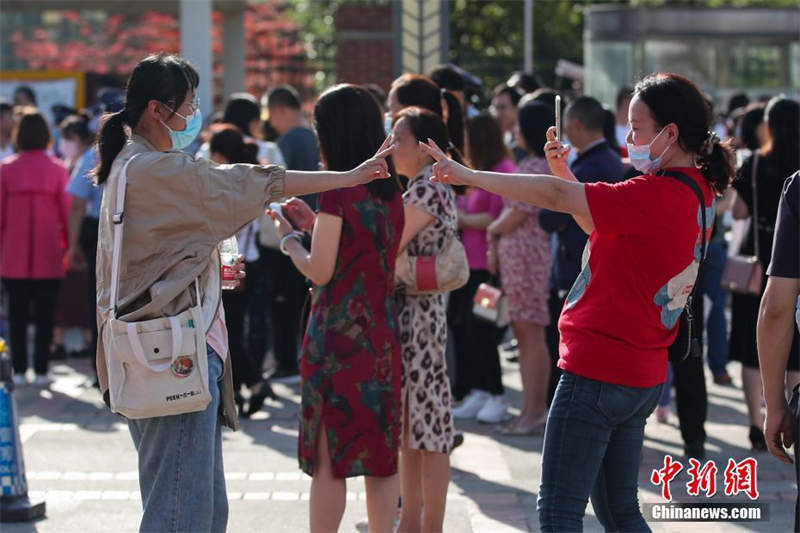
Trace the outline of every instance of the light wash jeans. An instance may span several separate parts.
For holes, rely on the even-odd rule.
[[[637,492],[639,467],[641,462],[645,422],[656,406],[661,395],[663,384],[648,388],[637,388],[611,384],[583,377],[564,371],[559,382],[549,413],[545,433],[542,463],[542,476],[538,499],[538,512],[541,531],[568,532],[581,531],[586,507],[590,496],[597,516],[606,531],[650,531],[640,511]]]
[[[224,369],[222,359],[208,346],[209,386],[212,400],[204,411],[146,419],[128,420],[129,429],[138,453],[139,483],[144,512],[140,526],[140,532],[224,532],[227,524],[228,507],[221,447],[221,426],[218,413],[220,402],[219,382],[222,378]]]

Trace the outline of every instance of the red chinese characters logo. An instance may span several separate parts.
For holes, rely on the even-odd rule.
[[[739,462],[729,458],[724,474],[724,495],[733,496],[744,493],[752,500],[756,500],[759,495],[757,487],[757,460],[753,458],[746,458]],[[686,471],[690,479],[686,484],[688,496],[699,496],[702,491],[709,498],[717,494],[717,477],[718,469],[713,459],[703,464],[695,458],[689,458],[690,466]],[[672,494],[669,485],[684,468],[680,461],[673,460],[672,456],[668,454],[664,458],[664,465],[661,469],[653,470],[651,476],[651,481],[655,486],[662,485],[662,497],[667,501],[672,501]]]
[[[725,483],[725,494],[729,496],[737,495],[741,492],[745,493],[751,500],[756,500],[759,494],[757,487],[757,460],[753,458],[747,458],[737,463],[734,459],[729,459],[724,473]]]
[[[678,474],[683,469],[683,465],[678,461],[674,461],[671,455],[667,454],[664,459],[664,464],[663,468],[657,470],[653,470],[651,476],[651,482],[655,485],[662,485],[662,497],[667,501],[672,501],[672,497],[670,489],[670,483]]]

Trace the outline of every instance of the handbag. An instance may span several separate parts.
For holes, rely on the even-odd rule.
[[[758,201],[756,181],[757,166],[759,158],[759,153],[757,149],[754,153],[751,175],[751,183],[753,195],[753,204],[752,229],[754,237],[755,255],[737,255],[728,259],[720,282],[722,287],[734,293],[760,296],[762,291],[764,271],[760,258],[758,218]]]
[[[692,189],[699,201],[702,223],[701,246],[701,254],[695,283],[688,297],[683,310],[679,318],[678,331],[676,338],[668,349],[668,360],[674,364],[681,362],[690,357],[702,357],[702,348],[698,339],[694,332],[693,300],[706,256],[707,246],[706,241],[707,225],[705,203],[702,192],[694,180],[680,172],[666,171],[664,174],[677,180]]]
[[[439,254],[432,256],[412,256],[405,250],[398,254],[395,265],[395,283],[404,287],[406,294],[413,295],[422,295],[453,291],[465,285],[469,278],[469,265],[464,247],[458,236],[455,228],[448,228],[443,247]],[[445,204],[440,191],[438,192],[440,201]]]
[[[113,221],[114,233],[110,295],[110,317],[101,338],[105,350],[109,384],[109,398],[112,411],[132,419],[164,416],[204,410],[211,400],[208,381],[208,355],[205,342],[206,328],[199,288],[199,277],[194,280],[196,304],[176,316],[129,322],[117,318],[120,262],[124,221],[124,205],[128,166],[135,156],[125,163],[119,177]]]
[[[479,286],[473,299],[473,314],[480,319],[491,323],[500,328],[507,326],[510,322],[508,303],[506,294],[499,286],[499,284],[481,283]]]

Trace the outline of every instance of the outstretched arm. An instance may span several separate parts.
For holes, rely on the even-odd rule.
[[[375,179],[389,178],[388,166],[385,159],[390,155],[393,149],[391,134],[385,140],[374,156],[351,171],[344,172],[322,171],[302,171],[286,170],[284,185],[284,196],[299,196],[317,193],[340,188],[350,187],[370,182]]]
[[[584,183],[568,181],[549,175],[510,174],[470,170],[452,160],[430,139],[427,144],[420,142],[421,148],[436,161],[433,168],[434,172],[433,180],[451,184],[462,184],[480,188],[499,195],[532,204],[543,208],[579,216],[593,223],[586,197]]]

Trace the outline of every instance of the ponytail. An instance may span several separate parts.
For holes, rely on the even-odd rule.
[[[95,178],[95,183],[99,185],[104,183],[108,178],[113,162],[127,141],[127,135],[124,128],[125,122],[125,109],[120,111],[106,116],[98,133],[98,142],[99,164],[92,172]]]
[[[732,139],[722,143],[714,133],[709,132],[709,135],[703,146],[702,152],[697,158],[702,174],[709,182],[711,186],[718,195],[722,195],[730,184],[731,180],[735,173],[735,159],[732,147]]]
[[[442,97],[448,105],[448,118],[447,123],[448,133],[453,145],[462,153],[464,149],[464,120],[460,102],[451,91],[442,90]]]

